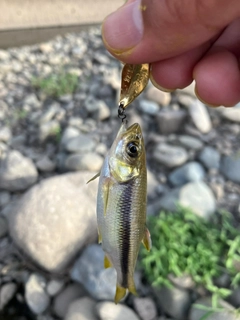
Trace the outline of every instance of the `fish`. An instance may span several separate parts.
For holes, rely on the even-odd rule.
[[[135,295],[137,294],[134,279],[134,273],[141,242],[149,252],[151,245],[151,238],[150,233],[146,226],[147,185],[147,175],[145,150],[143,137],[140,125],[136,123],[127,128],[126,122],[123,122],[113,143],[105,158],[101,171],[89,181],[99,177],[98,193],[97,198],[97,221],[98,227],[99,243],[102,243],[102,248],[105,253],[104,264],[104,268],[114,267],[117,273],[117,278],[116,291],[114,300],[116,304],[124,297],[128,291]]]

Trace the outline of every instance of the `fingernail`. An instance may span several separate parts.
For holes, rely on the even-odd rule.
[[[141,41],[143,34],[143,24],[141,4],[141,0],[135,0],[135,1],[125,5],[120,8],[115,12],[110,15],[104,20],[102,28],[103,41],[105,42],[106,46],[117,53],[121,52],[125,52],[134,47]]]
[[[152,76],[152,73],[150,73],[150,79],[153,85],[158,89],[165,92],[173,92],[177,89],[168,89],[163,87],[158,84]]]
[[[194,88],[195,94],[198,99],[199,100],[204,104],[210,107],[211,107],[215,108],[220,106],[221,105],[216,105],[210,104],[203,100],[200,96],[198,92],[197,86],[195,84],[195,90]]]

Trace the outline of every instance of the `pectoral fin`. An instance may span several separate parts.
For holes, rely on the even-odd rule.
[[[104,216],[106,216],[107,208],[109,197],[109,190],[112,182],[111,178],[106,178],[103,183],[103,204]]]
[[[144,236],[142,242],[145,247],[149,252],[152,246],[151,236],[149,231],[147,227],[145,227]]]
[[[108,268],[112,267],[112,264],[108,257],[105,255],[104,260],[104,267],[105,269]]]
[[[98,242],[99,244],[102,243],[102,236],[99,230],[98,231]]]
[[[124,298],[126,294],[126,288],[124,288],[120,286],[117,284],[115,297],[114,300],[116,305],[120,300]]]
[[[91,178],[86,184],[87,184],[92,181],[94,180],[100,176],[100,172],[99,172]]]

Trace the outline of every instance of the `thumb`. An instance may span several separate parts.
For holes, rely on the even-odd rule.
[[[106,18],[103,23],[102,30],[103,40],[108,50],[115,56],[124,62],[133,63],[140,63],[157,61],[175,56],[187,51],[205,42],[221,32],[231,21],[240,16],[240,0],[142,0],[130,0],[123,6]]]

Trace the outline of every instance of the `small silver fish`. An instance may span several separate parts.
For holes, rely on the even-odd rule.
[[[144,143],[142,133],[139,124],[134,124],[128,128],[124,122],[123,122],[115,140],[105,159],[101,172],[91,179],[90,181],[100,175],[97,202],[97,216],[99,240],[105,253],[104,268],[113,267],[117,270],[117,282],[115,298],[115,303],[118,303],[126,294],[127,290],[136,295],[136,290],[134,282],[134,271],[141,242],[141,240],[148,251],[151,247],[151,241],[150,234],[146,226],[146,209],[147,187],[147,178],[146,161]]]

